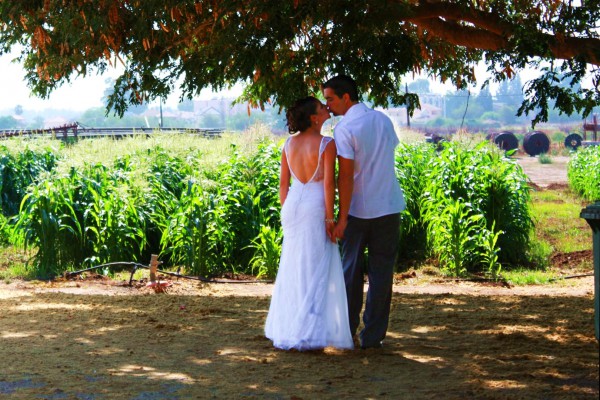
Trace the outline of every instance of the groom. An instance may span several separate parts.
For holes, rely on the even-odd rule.
[[[348,303],[351,334],[355,335],[359,324],[363,301],[364,273],[367,273],[369,283],[365,308],[363,316],[364,328],[360,333],[360,344],[363,349],[381,347],[387,331],[391,300],[394,268],[399,246],[400,214],[405,208],[404,197],[395,174],[395,149],[399,142],[391,120],[382,113],[369,108],[359,101],[357,84],[350,76],[338,75],[326,82],[322,88],[330,113],[344,116],[334,129],[334,136],[338,154],[339,166],[338,186],[339,196],[339,215],[334,234],[342,240],[342,258]],[[368,262],[366,255],[364,250],[368,250]]]

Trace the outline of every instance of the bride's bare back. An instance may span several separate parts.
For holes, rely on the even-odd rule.
[[[298,179],[303,183],[307,183],[313,176],[317,168],[319,159],[319,152],[322,136],[315,134],[307,134],[305,133],[291,138],[288,149],[288,157],[287,161],[290,168]]]

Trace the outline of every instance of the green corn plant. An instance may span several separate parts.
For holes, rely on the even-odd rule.
[[[15,216],[5,223],[8,241],[26,243],[40,253],[32,259],[32,264],[45,265],[57,272],[80,265],[118,259],[147,259],[150,253],[161,252],[167,265],[178,264],[203,274],[217,274],[224,271],[252,272],[258,258],[278,258],[258,254],[256,246],[274,243],[266,233],[280,231],[278,193],[280,149],[274,140],[263,137],[259,141],[231,140],[237,143],[226,152],[224,143],[208,142],[219,151],[206,147],[201,149],[195,139],[176,140],[172,137],[155,136],[127,141],[127,146],[118,147],[120,142],[102,142],[102,146],[112,150],[101,153],[86,145],[89,156],[105,158],[96,163],[79,159],[76,153],[83,143],[64,146],[57,151],[36,150],[32,153],[12,151],[0,158],[0,189],[3,212]],[[483,215],[485,222],[477,240],[473,239],[479,253],[489,256],[467,256],[462,264],[469,270],[488,270],[493,258],[505,268],[522,263],[533,224],[528,206],[529,196],[525,175],[515,162],[483,145],[449,143],[438,148],[423,144],[400,145],[396,155],[396,171],[407,201],[407,209],[402,216],[402,249],[405,258],[426,257],[433,249],[429,233],[432,216],[443,211],[450,199],[464,203],[472,216]],[[37,217],[16,216],[15,200],[23,211],[30,212]],[[40,183],[41,173],[49,183],[50,189]],[[170,145],[174,140],[180,143],[176,148]],[[25,183],[21,186],[16,185],[16,179]]]
[[[74,266],[81,261],[83,255],[80,249],[85,248],[83,233],[83,228],[80,224],[76,211],[73,206],[69,184],[70,178],[66,177],[56,180],[43,182],[30,187],[29,192],[23,199],[20,213],[14,219],[11,234],[12,242],[23,247],[37,249],[32,261],[28,268],[33,269],[35,276],[42,278],[49,278],[60,274],[67,269]]]
[[[165,231],[168,227],[174,212],[179,207],[182,195],[188,190],[187,186],[193,171],[190,163],[182,158],[169,155],[161,147],[155,147],[147,151],[148,162],[146,169],[142,175],[147,183],[146,189],[141,196],[145,200],[141,203],[145,213],[148,217],[145,234],[147,243],[147,259],[151,253],[157,253],[163,247],[161,243]],[[171,264],[168,253],[162,253],[165,266]]]
[[[261,142],[256,149],[248,154],[242,154],[236,147],[232,147],[232,153],[228,160],[221,164],[218,169],[206,176],[218,183],[218,198],[217,207],[225,209],[225,220],[229,232],[235,243],[230,264],[234,268],[244,272],[248,271],[250,259],[254,256],[249,246],[259,233],[263,224],[267,224],[278,218],[278,195],[279,161],[280,154],[273,143]]]
[[[153,247],[158,244],[161,250],[161,256],[167,264],[185,267],[189,273],[205,276],[217,275],[230,266],[232,249],[235,245],[235,239],[229,226],[226,222],[230,210],[224,202],[220,184],[216,183],[207,185],[208,189],[203,187],[198,179],[193,177],[192,160],[168,156],[159,148],[154,155],[147,175],[150,189],[146,196],[147,201],[145,207],[149,216],[148,233],[149,245]],[[159,241],[153,240],[157,234]]]
[[[570,187],[580,196],[587,201],[596,201],[600,200],[600,146],[589,146],[581,149],[571,157],[567,167],[567,175]]]
[[[449,200],[444,208],[431,216],[428,232],[429,240],[433,245],[432,251],[437,256],[443,270],[454,276],[463,276],[467,271],[468,267],[477,257],[480,231],[485,228],[482,214],[472,214],[472,210],[468,209],[468,204],[455,200]]]
[[[426,189],[427,181],[426,174],[430,167],[430,163],[436,155],[435,148],[427,143],[401,143],[396,150],[395,159],[395,165],[396,175],[403,192],[406,204],[406,210],[401,214],[400,260],[418,258],[427,252],[427,228],[426,223],[421,214],[420,202]]]
[[[275,278],[278,270],[282,244],[282,231],[267,225],[263,225],[259,233],[258,237],[253,240],[249,248],[254,249],[254,255],[250,261],[251,270],[252,274],[259,278],[265,277],[271,279]]]
[[[57,155],[50,150],[40,151],[34,151],[27,148],[13,155],[9,153],[6,147],[0,145],[0,207],[3,214],[8,217],[13,216],[18,213],[21,202],[27,191],[28,186],[38,180],[40,176],[53,170],[56,166],[58,159]]]
[[[120,261],[137,261],[146,243],[145,234],[146,217],[141,206],[140,195],[138,190],[130,184],[127,162],[126,158],[119,158],[112,168],[99,163],[91,165],[85,165],[74,188],[74,203],[77,207],[78,212],[82,217],[84,229],[84,242],[88,244],[86,248],[85,257],[82,263],[86,265]]]
[[[494,148],[485,148],[478,151],[476,162],[478,166],[477,185],[476,195],[481,198],[480,209],[485,217],[487,229],[494,233],[504,232],[497,238],[498,256],[502,263],[518,266],[530,263],[528,256],[534,226],[531,205],[530,187],[527,183],[527,177],[518,163],[514,160],[509,158]]]
[[[498,261],[504,265],[525,265],[528,261],[528,252],[533,225],[527,179],[520,166],[486,143],[471,145],[463,143],[445,143],[437,156],[432,160],[425,175],[426,184],[421,201],[422,213],[427,224],[446,207],[449,199],[467,204],[472,216],[482,215],[485,228],[495,234],[501,231],[505,233],[497,237]],[[483,268],[472,258],[471,264],[465,267],[474,272]],[[485,243],[480,237],[473,243]],[[479,235],[485,235],[483,229]]]
[[[143,211],[137,205],[139,198],[125,190],[118,190],[115,188],[101,195],[93,190],[94,199],[86,213],[87,228],[86,232],[88,236],[93,236],[89,239],[93,244],[93,250],[91,255],[86,258],[85,262],[93,264],[121,261],[137,261],[143,251],[146,244],[145,231],[145,225],[146,217]]]
[[[215,197],[208,193],[203,191],[201,187],[193,181],[189,181],[187,190],[175,206],[167,223],[163,227],[161,242],[162,249],[160,253],[168,256],[172,264],[185,266],[189,273],[201,276],[213,276],[224,272],[225,261],[229,259],[233,244],[229,231],[223,221],[223,215],[219,207],[215,207]]]
[[[491,230],[483,229],[480,237],[481,241],[480,245],[480,249],[477,253],[482,263],[487,274],[494,279],[498,279],[502,268],[501,264],[498,259],[498,255],[500,250],[497,245],[498,239],[503,233],[502,231],[494,231],[493,226]]]
[[[26,247],[34,247],[38,250],[33,259],[33,264],[39,275],[44,276],[59,274],[69,269],[100,262],[136,260],[145,244],[143,233],[145,219],[136,206],[140,200],[123,184],[128,180],[112,174],[108,167],[99,164],[85,166],[81,172],[72,167],[68,174],[54,177],[46,182],[30,185],[29,192],[24,198],[19,215],[14,218],[13,239]]]
[[[247,246],[256,238],[264,224],[272,225],[273,216],[279,216],[277,185],[280,153],[274,144],[263,135],[260,143],[246,143],[238,138],[231,141],[245,144],[232,149],[226,162],[216,167],[216,160],[223,157],[224,145],[203,140],[204,148],[200,150],[196,139],[174,140],[186,144],[175,149],[171,147],[172,137],[139,138],[128,140],[126,146],[119,146],[120,142],[99,142],[104,152],[81,142],[61,147],[55,154],[67,154],[68,162],[56,155],[58,167],[45,168],[53,172],[44,172],[49,188],[36,181],[22,186],[27,194],[21,209],[30,213],[30,217],[20,214],[2,226],[9,227],[10,240],[37,249],[32,263],[57,273],[78,266],[119,259],[135,260],[144,255],[162,249],[168,261],[171,254],[188,268],[199,268],[214,273],[228,269],[250,270],[249,261],[255,254]],[[185,242],[184,235],[178,235],[181,246],[164,237],[176,231],[176,225],[201,234],[190,236],[198,242],[187,248],[197,248],[181,258]],[[202,182],[201,189],[192,196],[187,193],[188,180]],[[10,171],[15,164],[13,156],[4,163],[4,172]],[[5,192],[9,185],[9,177],[3,180]],[[213,146],[219,155],[211,155]],[[90,164],[90,156],[99,161]]]

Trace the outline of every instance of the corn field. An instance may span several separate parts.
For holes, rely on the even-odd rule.
[[[581,148],[572,156],[568,164],[567,170],[567,174],[570,186],[579,196],[588,201],[600,201],[600,146],[591,146]]]
[[[108,139],[84,140],[73,144],[15,139],[0,146],[0,167],[1,243],[33,250],[35,254],[27,267],[39,277],[53,277],[69,271],[112,262],[147,262],[152,254],[159,254],[165,268],[182,268],[187,274],[211,277],[230,272],[272,277],[276,275],[282,238],[279,217],[278,188],[280,148],[284,140],[256,131],[214,139],[172,134],[114,140]],[[400,270],[409,262],[435,258],[446,273],[458,276],[475,272],[497,276],[499,269],[528,264],[527,256],[533,225],[526,177],[517,163],[489,144],[447,143],[440,148],[421,142],[401,144],[396,153],[396,173],[405,193],[407,208],[402,217]]]

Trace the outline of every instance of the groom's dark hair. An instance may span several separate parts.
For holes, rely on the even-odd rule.
[[[355,101],[359,100],[357,85],[353,78],[349,76],[345,75],[338,75],[326,81],[322,86],[322,89],[328,88],[332,89],[337,96],[341,98],[345,93],[349,94],[350,100]]]

